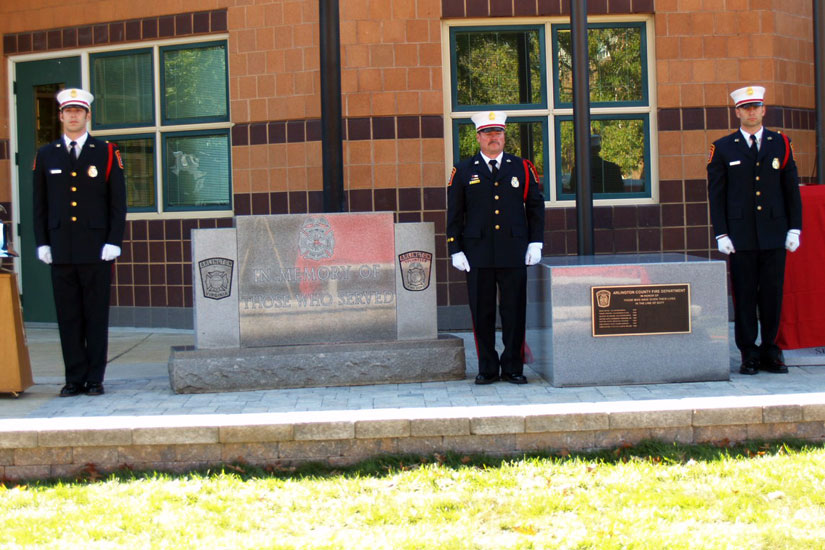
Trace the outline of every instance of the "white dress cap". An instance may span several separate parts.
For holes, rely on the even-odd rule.
[[[82,89],[76,88],[69,88],[61,91],[57,94],[57,99],[60,109],[70,106],[78,106],[90,110],[90,106],[94,99],[94,96],[90,93]]]
[[[758,86],[750,86],[738,89],[730,93],[730,95],[734,102],[736,107],[739,107],[745,104],[752,103],[758,103],[762,104],[764,102],[765,88]]]
[[[471,118],[475,125],[477,132],[487,129],[497,129],[504,130],[505,126],[505,122],[507,117],[506,113],[499,111],[485,111],[474,114]]]

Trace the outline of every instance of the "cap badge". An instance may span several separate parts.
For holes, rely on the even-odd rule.
[[[513,176],[511,180],[511,186],[514,188],[518,188],[520,184],[520,183],[517,177]]]
[[[90,165],[88,169],[87,173],[90,178],[94,178],[97,177],[98,173],[97,169],[94,165]]]
[[[780,162],[778,158],[774,158],[772,161],[772,168],[776,170],[778,170],[780,167]]]
[[[76,98],[78,94],[76,93],[78,92],[74,89],[73,88],[70,92],[71,97]]]
[[[490,112],[488,116],[488,119],[491,120],[495,120],[496,116],[494,112]]]

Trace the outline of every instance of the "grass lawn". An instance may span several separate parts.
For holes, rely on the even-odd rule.
[[[688,446],[653,443],[590,454],[560,454],[507,459],[478,456],[386,457],[338,471],[315,465],[296,470],[261,469],[235,464],[221,469],[183,475],[125,472],[102,478],[92,471],[83,480],[42,482],[25,485],[0,485],[0,548],[162,549],[385,549],[389,550],[502,549],[766,549],[825,549],[825,449],[821,446],[795,442],[747,445],[742,447]]]

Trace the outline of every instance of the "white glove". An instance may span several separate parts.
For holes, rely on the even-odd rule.
[[[730,238],[726,235],[721,237],[717,237],[717,244],[719,252],[728,255],[735,252],[733,244]]]
[[[459,252],[451,255],[452,261],[452,265],[457,269],[468,272],[470,271],[470,266],[468,260],[463,252]]]
[[[796,251],[800,244],[800,231],[793,229],[787,232],[785,243],[785,247],[788,251],[792,252]]]
[[[528,243],[528,246],[525,257],[525,265],[530,266],[537,264],[541,259],[541,251],[543,247],[543,243],[536,242]]]
[[[50,246],[46,245],[37,247],[37,251],[38,259],[46,264],[51,264],[53,261]]]
[[[105,244],[102,249],[101,256],[102,261],[112,261],[119,257],[121,253],[121,248],[115,245]]]

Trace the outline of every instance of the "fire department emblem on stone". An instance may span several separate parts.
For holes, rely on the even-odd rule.
[[[433,254],[423,251],[409,251],[398,256],[402,279],[402,283],[405,289],[409,291],[422,291],[428,288],[430,283],[432,260]]]
[[[219,300],[231,296],[231,284],[234,261],[226,258],[215,257],[199,261],[198,264],[204,298]]]
[[[298,245],[300,254],[303,258],[316,261],[332,257],[334,252],[335,243],[334,232],[326,218],[322,217],[315,218],[311,217],[304,222],[299,233],[299,240]]]
[[[609,307],[610,303],[611,296],[611,292],[608,290],[599,290],[596,294],[597,303],[599,307],[604,308]]]

